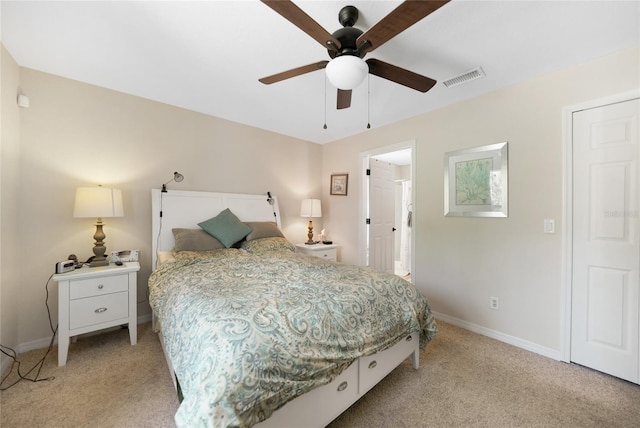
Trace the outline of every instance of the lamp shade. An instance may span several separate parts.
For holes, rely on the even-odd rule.
[[[97,218],[120,217],[124,216],[123,208],[122,195],[121,190],[103,187],[79,187],[76,191],[74,210],[74,217],[82,218],[91,217]]]
[[[317,199],[304,199],[301,204],[300,217],[317,218],[322,218],[321,205],[321,200]]]
[[[363,82],[369,71],[368,66],[364,60],[357,56],[349,55],[342,55],[333,59],[327,64],[325,72],[328,79],[333,86],[343,90],[351,90],[357,87]]]

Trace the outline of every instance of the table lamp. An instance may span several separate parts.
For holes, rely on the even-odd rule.
[[[322,218],[321,207],[321,200],[317,199],[302,199],[300,214],[301,217],[310,218],[308,225],[308,233],[307,235],[308,239],[304,244],[316,244],[313,240],[313,223],[311,218]]]
[[[121,190],[103,187],[83,187],[77,188],[76,193],[74,209],[74,217],[79,218],[88,218],[93,217],[97,218],[96,231],[93,237],[95,241],[93,249],[94,256],[92,261],[89,263],[90,267],[107,266],[109,263],[105,256],[106,248],[104,244],[105,235],[103,231],[103,227],[102,218],[123,216],[123,206]]]

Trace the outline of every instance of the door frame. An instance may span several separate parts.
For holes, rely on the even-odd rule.
[[[369,180],[365,179],[370,157],[400,150],[407,149],[411,149],[411,169],[413,212],[413,218],[416,219],[416,187],[416,142],[414,139],[403,142],[368,150],[360,153],[360,179],[361,186],[360,193],[361,197],[359,209],[359,218],[362,220],[359,228],[359,263],[362,267],[366,265],[367,239],[367,226],[365,222],[366,212],[368,205],[368,192]],[[416,283],[415,270],[415,221],[412,225],[411,242],[410,241],[411,255],[410,260],[412,280],[411,282]]]
[[[583,110],[601,107],[608,105],[632,100],[640,97],[640,89],[638,89],[564,107],[562,112],[563,116],[563,153],[564,163],[563,186],[563,212],[562,223],[563,227],[562,246],[562,253],[563,259],[562,264],[561,303],[562,307],[561,360],[567,363],[571,363],[571,347],[572,289],[573,253],[572,249],[573,235],[572,231],[573,227],[573,114]]]

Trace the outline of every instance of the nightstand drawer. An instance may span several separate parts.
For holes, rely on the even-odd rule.
[[[319,251],[315,251],[313,255],[319,258],[335,261],[337,260],[337,249],[331,249],[327,250]]]
[[[69,329],[73,330],[79,328],[125,318],[129,317],[128,306],[128,291],[105,295],[73,300],[70,302],[69,313]]]
[[[114,293],[128,290],[128,275],[124,274],[120,275],[110,276],[70,281],[69,295],[70,299],[77,299]]]

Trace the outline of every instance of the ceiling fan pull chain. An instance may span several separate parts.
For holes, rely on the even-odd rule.
[[[368,104],[367,109],[368,107],[368,118],[367,129],[369,129],[371,128],[370,121],[370,75],[369,73],[367,77],[368,81],[367,95],[368,99],[367,100]]]
[[[327,129],[326,119],[327,107],[326,95],[327,93],[327,78],[325,74],[324,79],[324,122],[323,129]]]

